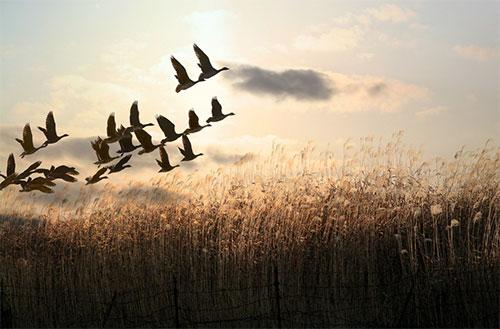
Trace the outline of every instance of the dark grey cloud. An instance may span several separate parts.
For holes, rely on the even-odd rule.
[[[263,94],[273,96],[280,98],[290,97],[298,100],[315,101],[328,100],[334,95],[335,91],[333,84],[324,74],[310,69],[306,70],[291,69],[279,72],[265,69],[255,66],[240,66],[228,72],[226,76],[230,79],[235,80],[232,85],[239,89],[259,94]]]

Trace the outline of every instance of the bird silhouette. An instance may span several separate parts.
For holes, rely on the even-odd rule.
[[[161,115],[157,115],[156,118],[157,122],[159,126],[163,132],[166,138],[165,138],[161,141],[162,143],[163,144],[167,142],[171,142],[177,140],[182,134],[177,133],[175,130],[175,125],[169,120],[163,116]]]
[[[15,167],[16,167],[14,155],[11,153],[8,158],[7,160],[6,175],[0,174],[0,176],[4,178],[4,179],[14,174],[15,172]]]
[[[187,136],[183,134],[182,139],[184,149],[179,148],[179,150],[184,157],[181,161],[190,161],[198,157],[203,155],[203,153],[200,153],[195,155],[193,152],[191,144]]]
[[[46,145],[45,143],[38,147],[34,147],[33,142],[33,138],[31,129],[29,123],[28,123],[24,126],[23,131],[23,139],[16,138],[15,140],[20,143],[24,151],[20,154],[21,158],[24,158],[24,156],[35,153],[38,150],[47,146]]]
[[[136,149],[140,147],[140,145],[134,145],[132,141],[132,135],[129,130],[128,130],[122,125],[117,129],[118,133],[121,137],[118,142],[119,142],[120,146],[120,150],[116,151],[122,155],[125,153],[133,152]]]
[[[69,136],[68,134],[64,134],[60,136],[57,135],[56,129],[56,125],[53,113],[54,112],[50,111],[47,116],[46,119],[46,128],[41,127],[37,127],[45,134],[47,140],[43,143],[46,147],[48,144],[53,144],[57,142],[61,139]]]
[[[204,81],[204,79],[200,79],[196,81],[191,80],[187,73],[186,69],[184,67],[180,62],[176,60],[174,56],[171,56],[171,62],[176,72],[175,76],[178,81],[178,85],[177,85],[175,90],[178,94],[181,90],[185,90],[193,86],[199,82]]]
[[[116,164],[109,166],[108,165],[109,172],[108,174],[119,172],[127,168],[131,167],[131,165],[125,164],[129,161],[132,156],[133,155],[127,155],[119,160]]]
[[[139,116],[138,101],[134,101],[130,109],[130,114],[129,118],[130,120],[130,124],[132,128],[132,130],[138,129],[142,129],[148,126],[153,126],[153,123],[142,124],[140,121]]]
[[[86,185],[94,184],[104,179],[108,179],[108,176],[101,176],[109,169],[106,167],[102,167],[92,176],[87,177],[84,179],[88,182],[84,185]]]
[[[51,193],[55,192],[50,188],[52,187],[56,185],[56,184],[51,181],[51,180],[44,177],[37,177],[33,179],[30,176],[27,181],[21,181],[20,184],[22,188],[19,192],[29,192],[37,190],[38,191],[45,193]]]
[[[134,131],[135,134],[143,149],[138,152],[139,155],[146,153],[149,153],[155,150],[156,148],[160,146],[160,144],[156,145],[155,146],[152,142],[152,137],[145,131],[141,129],[139,129]]]
[[[208,123],[213,122],[221,121],[222,120],[228,116],[235,115],[233,112],[227,114],[223,114],[222,111],[222,107],[220,103],[217,99],[217,97],[213,97],[211,102],[212,108],[212,117],[208,118],[206,122]]]
[[[199,124],[199,119],[195,112],[191,109],[189,112],[189,128],[185,130],[183,134],[187,135],[188,134],[197,132],[201,130],[206,127],[210,127],[212,125],[208,124],[201,126]]]
[[[78,180],[72,176],[77,175],[79,175],[79,173],[74,167],[70,167],[65,165],[61,165],[57,167],[52,166],[48,169],[37,169],[36,172],[38,172],[43,173],[46,178],[51,180],[55,180],[59,179],[63,180],[67,182],[75,182]]]
[[[222,69],[215,69],[212,65],[208,56],[195,44],[193,46],[196,55],[199,61],[198,65],[200,68],[202,72],[199,76],[199,80],[205,80],[210,78],[214,76],[220,72],[225,70],[229,70],[229,68],[225,67],[220,68]]]
[[[98,160],[98,161],[93,163],[99,165],[103,164],[108,163],[114,160],[114,159],[118,158],[118,156],[112,157],[109,155],[109,145],[103,140],[99,137],[94,141],[91,141],[92,148],[93,148],[96,153]]]
[[[107,135],[108,137],[104,139],[105,142],[109,144],[119,141],[121,137],[116,128],[116,123],[114,113],[111,113],[108,118],[107,123]]]
[[[164,147],[162,146],[159,147],[160,160],[157,159],[156,161],[160,167],[161,169],[159,170],[160,174],[162,172],[168,172],[179,166],[179,165],[172,166],[169,161],[168,155]]]

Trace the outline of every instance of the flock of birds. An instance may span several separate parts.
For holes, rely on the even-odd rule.
[[[156,115],[156,122],[166,137],[158,144],[154,144],[151,136],[144,128],[155,125],[151,123],[142,124],[139,118],[138,102],[134,101],[130,109],[129,126],[125,127],[121,125],[117,128],[114,113],[110,114],[107,121],[107,138],[98,137],[90,143],[97,157],[96,164],[99,168],[95,174],[86,178],[86,185],[93,184],[107,178],[106,174],[116,173],[132,166],[128,164],[132,156],[131,152],[139,148],[138,155],[149,153],[159,149],[160,159],[155,160],[160,168],[159,173],[168,172],[179,166],[179,164],[171,165],[169,158],[164,146],[167,142],[173,142],[182,137],[183,148],[178,148],[183,157],[181,161],[191,161],[204,154],[202,153],[195,154],[188,136],[210,126],[212,122],[218,122],[235,113],[224,114],[216,96],[211,99],[212,116],[207,119],[205,125],[200,125],[198,116],[192,108],[189,112],[189,128],[180,133],[176,132],[174,123],[162,115]],[[0,190],[10,185],[19,185],[22,192],[39,191],[45,193],[53,193],[52,187],[56,185],[54,181],[58,179],[68,182],[77,182],[75,176],[79,174],[76,168],[63,165],[46,168],[40,168],[42,161],[36,161],[21,172],[17,174],[14,154],[8,156],[6,174],[0,174],[3,179],[0,183]],[[229,68],[225,67],[218,69],[213,67],[208,56],[195,44],[193,48],[199,61],[198,65],[201,70],[198,80],[192,81],[183,65],[171,55],[171,62],[176,72],[175,76],[178,82],[176,89],[177,93],[192,87],[199,82],[206,80]],[[51,110],[46,117],[46,127],[38,127],[47,140],[35,148],[33,141],[33,136],[29,122],[24,126],[22,139],[16,138],[17,142],[22,146],[23,151],[20,155],[21,159],[34,153],[69,136],[68,134],[58,135],[53,112]],[[111,156],[109,144],[118,143],[120,147],[116,156]],[[138,141],[140,145],[133,145],[133,134]]]

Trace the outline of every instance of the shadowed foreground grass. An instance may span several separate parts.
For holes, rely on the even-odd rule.
[[[29,215],[22,200],[15,201],[16,210],[4,209],[0,231],[0,277],[2,284],[4,314],[11,314],[13,325],[21,327],[93,327],[104,326],[127,327],[172,327],[178,324],[185,327],[326,326],[494,327],[498,325],[500,267],[499,186],[500,152],[491,146],[477,152],[458,152],[453,161],[422,162],[417,152],[403,149],[398,138],[380,147],[367,138],[356,151],[346,145],[340,161],[328,153],[315,154],[310,146],[295,156],[290,156],[280,147],[275,148],[271,157],[239,164],[207,175],[171,176],[150,184],[151,188],[139,193],[115,187],[112,196],[92,192],[81,192],[76,203],[68,210],[60,203],[49,205],[44,215]],[[13,191],[1,195],[5,202],[16,200]]]

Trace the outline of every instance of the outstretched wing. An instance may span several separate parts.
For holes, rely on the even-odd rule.
[[[170,165],[168,155],[164,147],[160,145],[159,150],[161,161],[164,164],[162,165],[168,166]]]
[[[183,154],[185,155],[188,154],[193,154],[192,147],[190,142],[187,136],[183,134],[182,139],[184,150]]]
[[[11,153],[8,158],[7,162],[6,175],[9,176],[15,173],[15,159],[13,154]]]
[[[109,158],[109,146],[103,139],[99,144],[99,154],[101,158],[101,159],[105,159]]]
[[[33,143],[33,139],[31,129],[29,123],[28,123],[24,126],[23,131],[23,136],[24,146],[25,150],[28,150],[34,148]]]
[[[114,113],[111,113],[108,118],[107,123],[107,133],[108,137],[114,137],[116,134],[116,125]]]
[[[212,116],[214,117],[218,117],[222,116],[222,107],[218,100],[217,101],[217,97],[213,97],[211,102],[212,108]]]
[[[206,72],[213,71],[214,69],[212,65],[208,56],[195,44],[193,46],[196,55],[200,63],[199,64],[200,69],[201,67],[202,72]]]
[[[47,116],[46,119],[46,128],[49,135],[57,135],[56,132],[56,126],[54,117],[52,111],[50,111]]]
[[[140,126],[139,114],[138,105],[138,101],[134,101],[130,109],[130,125],[133,126]]]
[[[37,168],[41,165],[42,161],[38,161],[32,164],[26,169],[21,173],[18,176],[19,179],[23,179],[29,176],[34,173]]]
[[[108,167],[104,167],[100,168],[94,175],[93,178],[97,179],[98,178],[102,175],[107,171]]]
[[[130,159],[132,156],[133,155],[128,155],[122,158],[116,163],[115,167],[121,167],[127,163]]]
[[[189,125],[190,129],[196,128],[199,127],[199,119],[194,110],[190,110],[189,113]]]
[[[175,76],[180,84],[186,83],[191,81],[191,80],[188,75],[186,70],[182,64],[175,59],[175,57],[171,56],[171,62],[176,72],[176,76]]]
[[[152,137],[147,132],[142,129],[139,129],[134,131],[138,140],[143,147],[153,146],[152,145]]]
[[[166,137],[171,136],[175,136],[176,134],[175,129],[175,125],[168,119],[161,115],[157,115],[156,118],[157,122],[161,129],[164,133]]]

